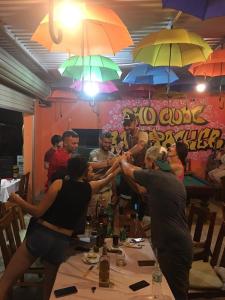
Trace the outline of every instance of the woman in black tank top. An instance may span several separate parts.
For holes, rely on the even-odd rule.
[[[50,187],[47,193],[42,200],[37,206],[29,203],[22,199],[19,195],[12,193],[9,200],[15,203],[34,217],[29,224],[25,240],[17,250],[7,267],[0,281],[0,299],[3,300],[7,299],[7,294],[14,282],[23,275],[23,274],[33,263],[40,256],[45,262],[45,270],[48,275],[48,280],[44,280],[44,300],[49,299],[54,280],[60,263],[64,260],[66,251],[69,246],[70,237],[74,231],[78,232],[82,229],[86,215],[87,207],[92,195],[96,193],[111,181],[119,171],[117,170],[111,173],[103,179],[96,181],[87,182],[86,179],[89,171],[90,171],[88,163],[82,156],[78,155],[68,160],[67,172],[68,176],[64,179],[55,180]]]

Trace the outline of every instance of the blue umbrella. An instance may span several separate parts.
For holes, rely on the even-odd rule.
[[[214,17],[225,16],[225,1],[223,0],[162,0],[163,9],[164,8],[172,8],[197,17],[203,19],[201,20],[212,18]]]
[[[151,84],[155,85],[160,84],[166,84],[174,82],[174,81],[178,80],[178,78],[174,71],[172,70],[167,67],[151,67],[151,66],[147,64],[143,64],[135,67],[130,71],[124,79],[123,81],[124,83],[133,84]]]

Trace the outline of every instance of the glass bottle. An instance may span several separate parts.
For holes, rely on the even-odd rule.
[[[99,261],[99,287],[109,287],[110,283],[109,277],[110,271],[110,259],[108,254],[107,251],[106,245],[103,246],[102,254]]]
[[[126,233],[126,231],[124,227],[122,229],[121,227],[120,234],[120,241],[125,241],[127,236]]]

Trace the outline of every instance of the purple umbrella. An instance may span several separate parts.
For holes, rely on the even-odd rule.
[[[163,9],[164,8],[172,8],[192,15],[202,19],[202,20],[217,17],[225,16],[225,1],[223,0],[162,0]]]
[[[111,93],[119,91],[115,84],[111,81],[99,82],[95,82],[83,81],[85,82],[79,81],[75,81],[70,87],[75,89],[80,92],[84,90],[84,86],[87,85],[96,85],[97,89],[99,93]]]

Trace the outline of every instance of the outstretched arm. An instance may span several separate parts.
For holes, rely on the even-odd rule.
[[[92,192],[93,194],[98,192],[100,190],[106,185],[112,181],[119,172],[120,170],[120,168],[118,168],[112,172],[105,177],[105,178],[95,181],[91,181],[90,183],[92,190]]]
[[[23,209],[33,216],[35,217],[39,217],[44,214],[51,205],[52,205],[56,198],[58,192],[61,188],[62,184],[62,180],[57,180],[53,182],[48,191],[42,200],[38,205],[34,205],[30,203],[29,203],[23,199],[17,194],[15,193],[11,193],[9,200],[10,201],[18,205]]]
[[[134,179],[134,174],[133,176],[134,171],[139,170],[141,170],[141,168],[133,165],[127,162],[126,158],[124,157],[123,157],[120,162],[120,166],[124,174],[129,177],[133,179]]]

